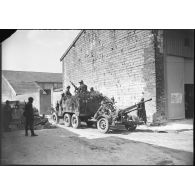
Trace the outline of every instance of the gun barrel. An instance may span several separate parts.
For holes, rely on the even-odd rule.
[[[71,80],[70,82],[77,91],[78,88]]]
[[[137,110],[138,105],[152,100],[152,98],[149,99],[142,102],[140,102],[127,108],[126,108],[121,112],[123,113],[127,113],[131,112],[135,110]],[[134,110],[134,108],[135,108],[135,109]],[[132,111],[132,109],[133,109],[133,110]]]

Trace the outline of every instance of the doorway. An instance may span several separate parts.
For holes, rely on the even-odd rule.
[[[184,86],[185,90],[185,119],[186,117],[188,119],[193,118],[194,112],[194,84],[185,84],[185,88]]]
[[[168,118],[171,119],[184,119],[185,117],[184,95],[184,58],[180,57],[172,56],[167,56],[167,83],[168,103]]]
[[[48,111],[51,106],[51,90],[49,89],[45,89],[44,91],[40,91],[40,114],[47,114]]]

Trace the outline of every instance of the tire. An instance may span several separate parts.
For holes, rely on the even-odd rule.
[[[59,122],[59,118],[55,112],[52,114],[52,119],[55,124],[57,124]]]
[[[91,121],[86,121],[86,123],[88,127],[92,127],[94,123]]]
[[[110,128],[109,122],[107,118],[102,118],[98,120],[97,125],[98,130],[102,133],[107,133],[109,130],[109,126]]]
[[[71,125],[71,118],[70,114],[64,114],[64,124],[66,127],[70,127]]]
[[[80,119],[77,115],[73,114],[71,120],[72,127],[75,128],[75,129],[80,127],[81,123]]]

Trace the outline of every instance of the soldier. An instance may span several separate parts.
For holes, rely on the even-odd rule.
[[[31,136],[37,136],[34,132],[34,112],[32,102],[33,104],[33,99],[34,98],[30,97],[28,98],[28,102],[25,106],[25,108],[24,115],[26,119],[25,122],[25,136],[28,136],[28,128],[30,128],[31,132]]]
[[[63,101],[65,97],[65,93],[62,93],[61,96],[60,102],[60,106],[61,106]]]
[[[92,93],[94,92],[94,88],[92,86],[90,89],[91,94]]]
[[[79,94],[80,92],[83,93],[81,92],[86,92],[87,90],[87,85],[84,84],[83,80],[82,80],[78,83],[80,83],[80,85],[78,89]]]
[[[11,107],[8,100],[7,99],[6,104],[3,109],[3,118],[4,130],[6,131],[10,131],[9,126],[10,123],[12,118],[12,112]]]
[[[60,105],[58,101],[56,103],[56,107],[55,108],[57,112],[59,111],[59,107]]]
[[[147,121],[147,119],[145,107],[144,98],[142,98],[138,105],[137,116],[144,121],[145,125]]]
[[[70,86],[67,86],[67,89],[65,93],[65,96],[68,97],[72,96],[71,92],[70,91]]]

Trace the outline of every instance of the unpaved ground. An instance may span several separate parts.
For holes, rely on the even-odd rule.
[[[110,132],[106,134],[103,134],[99,132],[98,131],[95,127],[89,128],[87,128],[85,123],[82,123],[82,125],[79,129],[75,129],[71,127],[66,127],[66,129],[72,132],[77,134],[81,137],[84,137],[88,139],[103,138],[114,136],[120,138],[137,141],[165,147],[180,150],[191,152],[193,152],[193,129],[186,129],[187,127],[178,126],[177,130],[173,129],[170,125],[169,127],[168,125],[169,129],[166,127],[154,127],[138,126],[135,131],[130,132],[126,130],[125,130],[124,126],[120,125],[114,128],[112,127]],[[64,128],[63,121],[61,121],[61,123],[57,126]],[[176,125],[175,124],[174,129]]]
[[[2,164],[7,165],[78,165],[193,165],[193,153],[189,152],[172,149],[148,144],[130,140],[110,135],[106,137],[93,138],[89,139],[84,137],[79,137],[79,135],[75,133],[62,128],[57,128],[55,129],[49,129],[37,130],[36,133],[40,135],[36,137],[25,137],[23,131],[18,131],[3,133],[2,136],[2,146],[1,150],[2,154]]]

